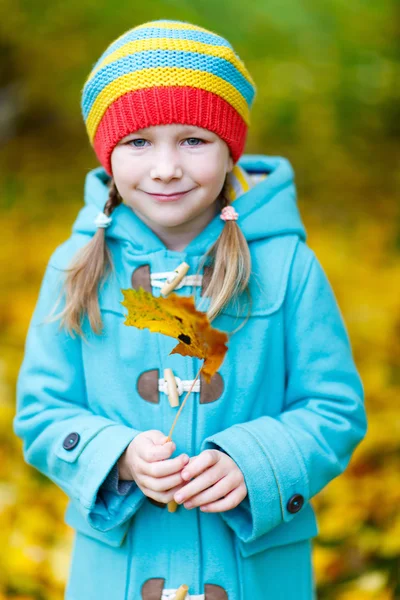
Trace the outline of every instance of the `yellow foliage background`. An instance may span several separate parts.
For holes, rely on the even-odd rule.
[[[12,419],[15,412],[15,383],[23,353],[24,340],[44,270],[52,251],[67,238],[82,202],[84,175],[97,164],[87,141],[79,110],[79,93],[83,81],[104,47],[124,30],[148,19],[167,18],[189,20],[227,36],[244,60],[259,87],[246,152],[286,155],[295,168],[301,214],[308,233],[308,243],[318,256],[332,284],[350,334],[354,355],[364,383],[369,424],[367,436],[357,449],[345,473],[312,499],[318,518],[320,534],[314,541],[314,564],[319,598],[326,600],[395,600],[400,598],[400,274],[399,159],[399,8],[395,0],[369,4],[356,0],[349,3],[283,0],[269,3],[255,0],[245,6],[236,2],[154,2],[142,7],[122,3],[118,9],[103,0],[83,6],[74,1],[64,4],[36,2],[29,6],[3,0],[0,16],[0,92],[0,184],[1,214],[0,259],[2,282],[0,296],[0,600],[61,600],[68,572],[73,532],[62,522],[67,498],[54,484],[23,462],[21,441],[12,432]]]

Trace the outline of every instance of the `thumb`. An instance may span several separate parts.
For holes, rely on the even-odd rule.
[[[174,442],[165,443],[167,436],[160,431],[154,430],[148,431],[147,444],[147,449],[144,454],[145,454],[146,460],[152,462],[156,460],[164,460],[169,458],[176,449]]]
[[[148,432],[148,436],[153,443],[158,445],[162,445],[168,442],[173,442],[164,433],[158,430],[151,430]]]

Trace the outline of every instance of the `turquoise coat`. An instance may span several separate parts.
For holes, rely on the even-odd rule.
[[[318,525],[310,499],[346,469],[353,452],[367,432],[362,382],[355,366],[348,334],[332,288],[315,254],[306,244],[306,233],[298,211],[292,166],[285,158],[245,154],[239,163],[249,177],[256,173],[269,173],[233,202],[252,255],[252,316],[229,340],[228,351],[210,389],[202,379],[200,389],[187,402],[173,434],[177,455],[184,452],[193,457],[208,448],[220,448],[231,456],[243,472],[249,495],[235,509],[220,513],[206,513],[180,506],[174,514],[150,501],[134,483],[121,490],[109,483],[119,456],[139,432],[156,428],[167,434],[176,414],[159,382],[168,366],[181,381],[193,381],[201,363],[198,359],[169,354],[177,340],[124,325],[125,313],[121,289],[142,285],[158,296],[161,290],[150,276],[174,271],[183,260],[190,265],[189,275],[196,273],[200,258],[216,239],[225,223],[218,216],[181,252],[168,250],[160,239],[123,203],[115,210],[106,235],[116,269],[98,295],[105,333],[94,336],[85,320],[86,342],[59,329],[59,324],[44,321],[57,297],[62,276],[75,252],[88,242],[95,231],[94,220],[108,197],[107,176],[102,168],[93,169],[86,178],[85,203],[74,225],[71,237],[56,250],[49,261],[27,337],[25,355],[18,379],[14,431],[23,441],[25,460],[56,483],[69,496],[66,521],[76,532],[66,595],[67,600],[158,600],[185,583],[189,586],[190,598],[213,600],[259,600],[295,597],[299,600],[314,598],[315,588],[311,558],[311,539],[318,534]],[[232,302],[213,323],[214,327],[232,333],[243,321]],[[210,300],[201,296],[201,286],[185,285],[175,293],[195,296],[197,306],[205,310]]]

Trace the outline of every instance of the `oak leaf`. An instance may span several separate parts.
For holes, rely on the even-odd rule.
[[[148,328],[151,332],[157,332],[177,339],[179,343],[173,349],[170,354],[178,353],[184,356],[190,356],[205,359],[201,371],[208,384],[222,363],[227,349],[226,343],[228,339],[226,333],[211,327],[207,315],[195,308],[193,296],[185,297],[173,293],[166,297],[155,297],[150,293],[141,288],[137,290],[130,289],[122,290],[125,299],[120,303],[129,310],[124,324],[128,326],[134,326],[140,329]]]

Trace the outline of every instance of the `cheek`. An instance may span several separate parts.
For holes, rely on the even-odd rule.
[[[127,191],[139,185],[140,175],[137,168],[135,168],[127,158],[121,153],[115,153],[115,155],[111,157],[111,163],[113,178],[121,194],[123,191]]]
[[[123,160],[123,152],[122,154],[121,149],[119,146],[115,147],[111,154],[110,161],[113,173],[114,176],[118,174],[124,161]]]
[[[222,187],[224,182],[226,173],[225,170],[226,166],[223,160],[217,157],[216,157],[214,161],[207,161],[203,163],[198,163],[199,181],[203,186],[213,190]]]

